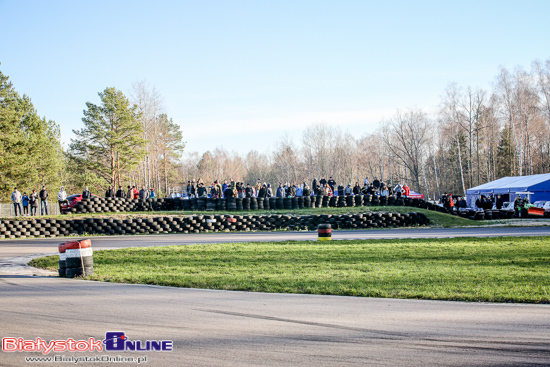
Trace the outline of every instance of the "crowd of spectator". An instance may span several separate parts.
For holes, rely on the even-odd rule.
[[[276,197],[280,198],[300,196],[346,196],[364,194],[387,196],[406,197],[410,195],[410,188],[406,185],[397,184],[394,188],[375,177],[371,183],[366,176],[362,185],[358,182],[345,184],[341,181],[338,185],[332,176],[327,180],[322,176],[321,179],[313,178],[311,186],[305,182],[301,183],[291,182],[279,182],[277,187],[272,187],[270,183],[263,182],[260,178],[253,184],[235,181],[231,179],[222,181],[216,180],[207,186],[201,178],[189,180],[180,193],[173,193],[172,198],[177,196],[186,198],[201,197],[221,198],[232,197],[240,198],[251,197],[263,198]],[[11,197],[14,208],[15,215],[33,216],[37,215],[37,210],[40,205],[40,215],[48,215],[48,207],[49,193],[44,185],[38,193],[35,189],[28,196],[26,192],[22,193],[15,187]],[[136,186],[128,185],[125,190],[121,185],[116,192],[114,187],[110,185],[105,193],[104,198],[125,198],[142,200],[157,197],[154,188],[147,189],[144,185],[139,191]],[[63,204],[68,204],[67,193],[62,185],[57,195],[60,212]],[[90,199],[92,195],[87,185],[82,193],[82,199]]]
[[[36,188],[29,194],[26,192],[21,193],[16,186],[11,195],[11,200],[14,207],[15,216],[36,216],[38,207],[40,206],[40,215],[48,215],[48,203],[49,193],[44,185],[41,190],[37,193]],[[58,195],[58,199],[64,197],[66,200],[66,192],[63,197],[64,189],[62,186]]]
[[[410,195],[410,188],[405,184],[398,184],[394,186],[387,184],[375,177],[371,184],[367,176],[364,180],[362,186],[357,180],[353,186],[351,182],[346,185],[342,182],[338,185],[332,176],[327,179],[322,176],[320,180],[316,178],[312,180],[311,186],[305,182],[301,183],[291,182],[279,182],[277,187],[272,187],[270,183],[263,182],[260,178],[253,184],[241,182],[236,182],[232,179],[221,182],[217,180],[210,185],[206,185],[201,178],[189,180],[182,190],[182,194],[173,194],[174,197],[181,196],[185,198],[202,197],[210,197],[214,198],[233,197],[241,198],[248,197],[280,197],[278,198],[301,196],[346,196],[364,194],[387,196],[406,197]]]

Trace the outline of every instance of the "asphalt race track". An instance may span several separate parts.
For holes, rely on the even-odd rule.
[[[0,328],[2,338],[13,337],[36,340],[37,336],[45,340],[87,340],[91,337],[101,341],[109,331],[123,331],[129,340],[172,340],[175,348],[170,352],[144,351],[96,352],[50,352],[47,357],[64,356],[67,362],[45,363],[45,365],[76,365],[69,357],[96,357],[100,356],[146,358],[146,366],[359,366],[374,365],[411,366],[550,366],[550,305],[469,303],[434,301],[217,291],[94,282],[37,275],[43,273],[22,265],[29,259],[40,254],[55,253],[62,238],[28,240],[0,240]],[[225,233],[177,235],[95,237],[91,240],[95,249],[108,248],[221,242],[316,239],[316,232],[272,232],[268,233]],[[550,227],[503,228],[369,230],[363,231],[338,231],[333,234],[334,239],[428,237],[550,235]],[[0,366],[25,366],[25,357],[42,356],[35,352],[0,352]],[[132,363],[82,363],[86,365],[132,365]]]

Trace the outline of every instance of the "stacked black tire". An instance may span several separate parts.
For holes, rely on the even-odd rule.
[[[112,235],[145,234],[190,233],[229,231],[245,231],[256,230],[260,231],[278,229],[301,230],[315,230],[320,223],[329,223],[334,228],[381,228],[403,226],[425,225],[429,223],[428,217],[420,213],[401,214],[397,213],[374,213],[369,212],[353,215],[277,215],[204,215],[182,216],[169,216],[149,218],[130,218],[124,219],[102,218],[82,218],[70,220],[43,220],[35,221],[36,227],[28,229],[20,222],[34,222],[30,221],[4,220],[0,221],[0,238],[42,237],[57,237],[72,235]],[[21,228],[25,228],[25,232],[20,232]]]
[[[335,197],[319,196],[314,196],[287,198],[194,198],[190,199],[176,198],[157,198],[142,200],[135,200],[119,198],[103,198],[95,197],[81,201],[70,212],[75,213],[132,212],[165,211],[180,210],[187,211],[245,211],[277,209],[294,210],[305,208],[369,206],[408,206],[438,211],[444,213],[454,214],[473,219],[504,219],[513,217],[513,212],[503,211],[487,211],[482,214],[451,212],[444,208],[427,202],[421,199],[386,197],[375,195],[355,195],[353,196],[339,196]],[[27,230],[35,226],[27,223],[15,228],[8,228],[15,238],[33,236],[49,236],[47,226],[41,234],[35,235],[29,234]],[[54,229],[52,238],[64,232],[62,227],[57,234]]]

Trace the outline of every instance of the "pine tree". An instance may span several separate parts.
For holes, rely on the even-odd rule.
[[[96,105],[90,102],[86,103],[87,108],[82,119],[85,126],[82,130],[73,130],[77,138],[70,143],[70,157],[78,162],[81,167],[101,178],[106,185],[121,184],[121,174],[130,170],[136,166],[144,154],[144,147],[146,142],[142,137],[142,128],[135,106],[131,106],[128,100],[122,92],[111,87],[98,94],[101,100],[101,105]]]
[[[4,200],[8,197],[14,186],[20,186],[21,191],[31,190],[42,185],[59,186],[61,179],[61,172],[64,166],[63,153],[60,141],[59,126],[54,122],[39,117],[29,97],[25,95],[21,96],[16,92],[8,77],[0,72],[0,195]]]

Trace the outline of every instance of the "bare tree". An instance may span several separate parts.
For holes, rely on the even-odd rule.
[[[425,113],[419,110],[408,110],[404,112],[398,111],[394,117],[385,123],[386,127],[383,131],[383,140],[385,144],[396,158],[405,166],[410,174],[413,181],[413,189],[421,191],[420,179],[420,175],[429,137],[430,123]]]

